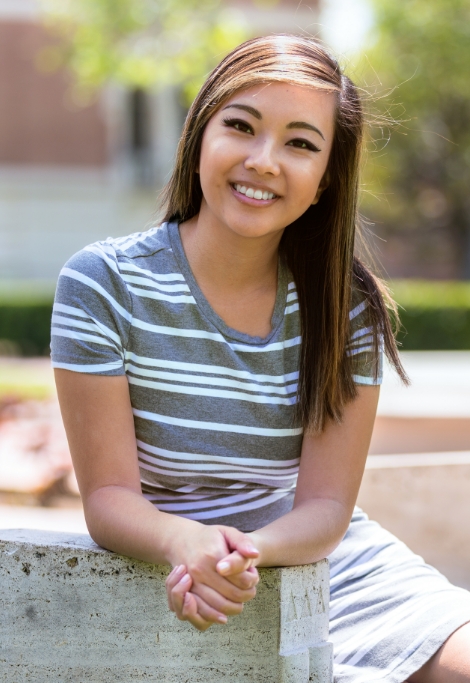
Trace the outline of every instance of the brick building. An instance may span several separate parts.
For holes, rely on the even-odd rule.
[[[43,28],[37,0],[0,0],[0,280],[35,279],[53,281],[67,257],[89,242],[111,235],[127,234],[150,225],[155,215],[157,189],[162,186],[171,168],[175,148],[185,113],[180,104],[179,92],[173,88],[150,94],[114,86],[107,87],[92,105],[82,108],[73,103],[70,96],[70,76],[63,71],[48,73],[41,71],[38,55],[51,39]],[[305,30],[316,31],[318,18],[318,0],[300,8],[297,0],[283,0],[269,11],[248,0],[237,0],[237,7],[245,14],[254,34]]]

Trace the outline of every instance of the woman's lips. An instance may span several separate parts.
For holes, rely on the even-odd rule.
[[[237,186],[244,187],[248,187],[238,183],[234,184],[230,183],[230,186],[233,193],[238,200],[251,206],[268,206],[276,202],[279,197],[275,194],[274,197],[267,199],[256,199],[255,197],[251,197],[237,190]],[[255,187],[251,189],[255,191]],[[261,191],[265,193],[268,191]]]

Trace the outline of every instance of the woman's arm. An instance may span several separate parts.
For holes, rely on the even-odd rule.
[[[306,435],[303,442],[298,481],[293,510],[265,527],[249,534],[261,554],[254,564],[258,566],[286,566],[312,563],[325,557],[333,551],[345,535],[350,521],[361,482],[375,418],[379,394],[379,386],[358,387],[358,397],[345,407],[342,423],[329,423],[322,434],[314,436]]]
[[[100,376],[56,369],[55,374],[62,415],[83,503],[86,521],[91,536],[99,545],[116,552],[149,562],[184,566],[190,574],[191,579],[187,584],[196,600],[199,614],[190,619],[198,628],[206,628],[209,622],[224,621],[225,615],[239,613],[244,602],[254,597],[257,572],[244,573],[238,586],[216,572],[216,563],[236,548],[245,556],[256,557],[257,553],[247,535],[228,527],[204,525],[198,522],[161,512],[142,496],[133,416],[126,376]]]

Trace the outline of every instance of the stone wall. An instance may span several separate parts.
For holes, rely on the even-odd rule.
[[[329,571],[326,559],[312,566],[260,569],[261,578],[256,598],[246,605],[241,615],[230,619],[226,626],[216,626],[201,634],[187,623],[178,621],[168,609],[164,584],[169,568],[151,565],[105,551],[94,544],[88,535],[30,531],[0,531],[0,679],[2,683],[45,682],[130,683],[138,680],[165,683],[299,683],[332,683],[332,647],[328,640]]]

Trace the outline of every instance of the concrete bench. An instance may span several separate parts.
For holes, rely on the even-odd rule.
[[[164,582],[169,570],[108,552],[97,546],[88,535],[24,530],[0,530],[0,682],[11,683],[101,683],[143,681],[166,683],[332,683],[332,644],[328,642],[329,573],[327,559],[310,566],[263,569],[256,599],[246,604],[242,615],[230,619],[227,626],[215,626],[202,634],[186,623],[178,621],[167,608]]]

